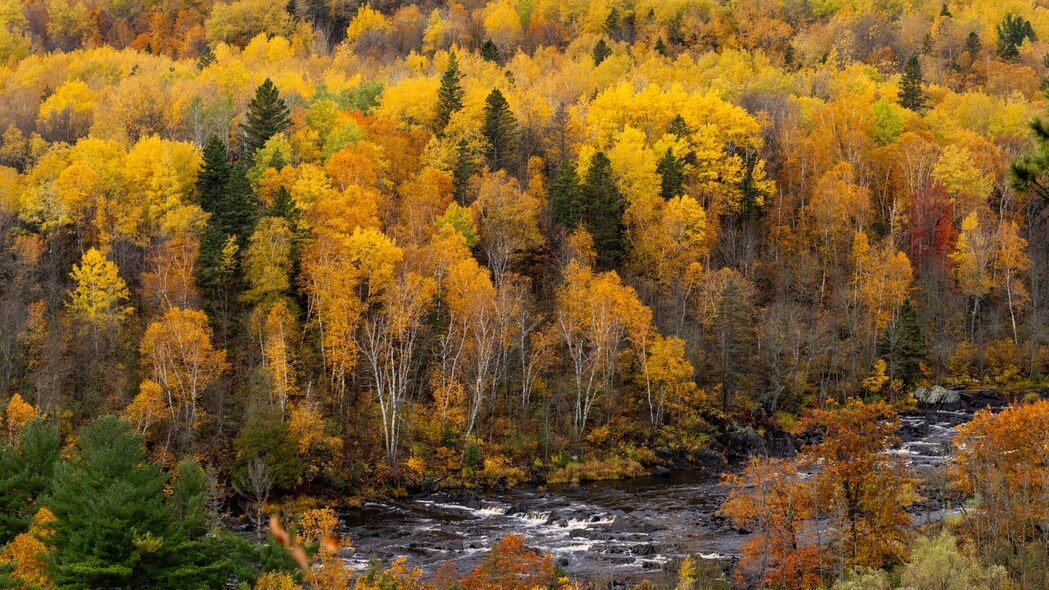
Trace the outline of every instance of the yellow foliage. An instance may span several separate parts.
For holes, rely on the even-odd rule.
[[[13,443],[17,441],[19,434],[25,425],[36,416],[36,411],[30,403],[24,401],[20,394],[15,393],[8,402],[5,412],[5,424],[9,440]]]

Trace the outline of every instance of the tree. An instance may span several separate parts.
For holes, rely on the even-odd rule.
[[[434,123],[437,134],[441,134],[447,125],[452,114],[462,109],[464,93],[461,83],[462,75],[459,70],[456,54],[452,51],[449,55],[448,65],[441,78],[441,83],[438,93],[438,99]]]
[[[584,180],[580,189],[578,202],[574,208],[579,220],[586,228],[593,238],[594,247],[597,253],[597,264],[599,268],[608,269],[617,267],[625,256],[624,231],[622,218],[625,207],[624,199],[616,185],[608,157],[602,152],[596,152],[592,157]]]
[[[515,157],[518,139],[518,133],[517,124],[506,100],[501,92],[494,88],[485,100],[483,134],[487,142],[486,154],[490,165],[493,170],[506,169],[512,167]]]
[[[661,177],[661,189],[660,193],[664,200],[682,195],[684,191],[684,163],[675,156],[671,148],[668,147],[666,151],[659,161],[657,167],[657,171]]]
[[[166,476],[158,465],[147,462],[142,447],[142,439],[131,433],[129,425],[111,416],[104,416],[90,423],[79,435],[72,459],[56,466],[52,490],[45,503],[55,516],[51,534],[47,539],[50,577],[58,587],[75,589],[148,587],[155,588],[208,588],[223,584],[223,562],[203,542],[191,540],[168,505],[163,502]],[[188,503],[200,502],[199,494],[196,499],[186,499]]]
[[[149,325],[142,338],[140,349],[143,366],[149,373],[153,382],[161,387],[168,407],[172,428],[167,440],[166,448],[171,444],[173,436],[181,436],[182,443],[187,446],[192,442],[194,432],[201,414],[200,409],[201,397],[227,368],[226,350],[216,350],[211,343],[211,331],[206,314],[200,311],[169,308],[163,316]]]
[[[14,565],[11,574],[16,581],[5,585],[2,572],[0,574],[0,588],[37,589],[53,588],[47,569],[47,547],[45,542],[50,533],[50,526],[55,518],[47,508],[42,508],[37,511],[28,530],[18,535],[0,551],[0,573],[5,565]]]
[[[10,541],[14,536],[27,530],[34,515],[40,507],[39,500],[50,488],[53,469],[59,457],[60,439],[57,427],[52,423],[37,418],[30,421],[22,430],[17,444],[0,443],[0,546]]]
[[[453,195],[457,203],[464,206],[467,205],[468,198],[469,180],[474,175],[475,169],[475,165],[473,152],[465,138],[461,138],[456,147],[456,157],[455,166],[452,171]]]
[[[558,167],[556,176],[550,190],[550,206],[554,219],[569,229],[574,229],[579,220],[579,214],[577,207],[581,204],[579,200],[580,185],[575,165],[569,158],[564,158]]]
[[[592,56],[595,66],[598,66],[612,54],[612,50],[603,39],[599,39],[593,48],[592,52]]]
[[[997,51],[1000,57],[1007,60],[1016,59],[1019,55],[1019,48],[1025,40],[1035,41],[1036,37],[1031,22],[1019,15],[1009,13],[1005,15],[1000,23],[996,26],[997,42]]]
[[[491,38],[488,38],[481,47],[480,54],[483,60],[497,64],[500,60],[500,53],[498,47]]]
[[[76,283],[74,290],[70,292],[70,297],[67,307],[74,315],[87,321],[96,327],[101,324],[117,322],[133,313],[133,308],[127,304],[129,297],[129,291],[125,282],[120,276],[116,264],[109,260],[97,249],[91,247],[83,256],[79,265],[75,265],[70,276]]]
[[[667,56],[667,47],[661,35],[657,40],[654,46],[654,50],[658,53],[663,56]]]
[[[290,111],[285,101],[281,98],[278,89],[268,77],[256,90],[255,96],[250,103],[245,116],[245,121],[241,126],[243,137],[243,150],[245,155],[250,157],[272,137],[288,128],[290,124]]]
[[[225,145],[218,137],[212,136],[203,149],[203,164],[198,174],[196,186],[199,204],[205,212],[216,214],[220,211],[223,203],[226,187],[230,176],[231,170]]]
[[[460,581],[461,587],[467,590],[531,590],[537,587],[556,588],[557,575],[552,556],[525,547],[523,535],[507,535],[496,542],[485,557],[484,561]]]
[[[892,379],[900,379],[904,384],[912,385],[920,375],[921,366],[926,357],[926,348],[917,313],[907,297],[896,311],[895,316],[886,326],[878,342],[878,355],[887,362],[887,375]]]
[[[925,109],[926,103],[926,97],[922,88],[923,80],[920,62],[917,55],[912,55],[906,63],[900,88],[899,101],[900,105],[915,112],[920,112]]]

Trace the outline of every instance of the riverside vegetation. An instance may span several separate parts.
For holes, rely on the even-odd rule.
[[[1042,119],[1049,80],[1049,9],[1034,0],[482,0],[399,2],[391,0],[0,0],[0,548],[0,588],[120,588],[559,588],[579,583],[516,535],[494,543],[477,569],[425,574],[403,560],[353,572],[344,561],[335,508],[432,489],[476,489],[625,477],[676,466],[730,471],[724,516],[752,534],[730,576],[696,558],[679,563],[678,588],[1044,588],[1049,582],[1046,495],[1049,403],[1038,399],[1049,365],[1049,226],[1049,123]],[[944,481],[945,517],[918,524],[908,510],[928,488],[891,455],[901,410],[913,408],[916,386],[993,389],[1013,405],[960,426]],[[244,535],[226,530],[231,519],[248,524]]]

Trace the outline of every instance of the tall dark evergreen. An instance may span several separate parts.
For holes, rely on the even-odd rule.
[[[474,157],[465,138],[459,140],[456,150],[456,162],[452,172],[453,192],[454,199],[461,205],[465,207],[468,203],[469,180],[474,175],[476,166],[475,165]]]
[[[278,89],[268,77],[257,89],[246,114],[246,120],[241,126],[243,137],[243,153],[248,157],[264,145],[272,136],[283,131],[290,126],[290,111],[285,101],[281,98]]]
[[[913,384],[920,375],[920,367],[926,356],[925,344],[916,310],[909,299],[905,299],[898,310],[896,319],[888,324],[878,342],[878,354],[886,361],[888,376],[893,379],[900,379],[907,384]]]
[[[655,51],[661,55],[666,56],[667,54],[667,48],[665,43],[662,37],[658,37],[656,42],[654,46]]]
[[[578,175],[574,163],[568,158],[564,158],[559,165],[555,179],[550,188],[550,205],[554,219],[569,229],[574,228],[578,222],[579,218],[578,210],[580,190]]]
[[[912,55],[905,65],[899,98],[900,105],[915,112],[919,112],[925,108],[926,102],[926,97],[922,87],[923,81],[921,67],[917,55]]]
[[[53,470],[59,456],[60,442],[59,432],[53,423],[34,418],[23,429],[17,444],[13,445],[3,443],[0,447],[0,546],[4,545],[17,535],[27,530],[39,506],[38,500],[50,487]]]
[[[434,122],[435,129],[438,134],[442,133],[447,125],[452,114],[462,109],[464,93],[461,83],[462,75],[459,70],[456,54],[452,52],[449,57],[448,67],[443,74],[438,92],[438,100]]]
[[[142,438],[132,433],[129,425],[110,415],[95,420],[79,434],[73,459],[56,466],[51,495],[45,501],[54,515],[53,532],[47,539],[50,576],[58,587],[73,589],[119,588],[196,589],[221,587],[225,583],[224,564],[215,547],[204,541],[192,538],[182,525],[188,523],[196,535],[201,535],[201,527],[187,515],[200,514],[200,494],[187,498],[180,493],[178,512],[164,502],[167,477],[159,465],[146,461]]]
[[[480,50],[481,57],[486,61],[497,63],[500,61],[500,52],[497,45],[490,38],[485,41]]]
[[[229,176],[220,206],[216,214],[223,231],[228,235],[232,235],[236,237],[241,247],[246,246],[248,239],[254,230],[258,214],[258,203],[244,166],[239,164],[231,167]]]
[[[1018,15],[1008,13],[996,27],[997,41],[997,51],[1000,57],[1007,60],[1016,59],[1019,55],[1019,49],[1025,40],[1036,41],[1036,36],[1030,21]]]
[[[940,16],[948,17],[949,18],[953,16],[949,9],[948,5],[945,1],[942,5],[940,13]]]
[[[597,263],[600,268],[605,270],[617,267],[625,256],[624,232],[622,217],[625,206],[624,199],[615,184],[610,161],[603,152],[597,152],[592,156],[588,171],[580,189],[578,203],[576,207],[580,221],[591,234],[597,255]]]
[[[204,147],[203,154],[203,163],[197,178],[197,190],[199,203],[204,212],[215,213],[223,199],[223,195],[230,176],[230,167],[226,148],[223,142],[217,137],[213,136]]]
[[[684,163],[674,155],[672,149],[668,147],[666,151],[657,164],[657,171],[661,176],[661,196],[665,199],[669,199],[683,194],[684,190]]]
[[[517,146],[518,136],[518,130],[516,121],[503,94],[497,89],[493,89],[487,98],[484,110],[484,118],[483,133],[488,143],[487,152],[489,166],[494,170],[511,168],[513,164]]]
[[[966,51],[969,53],[970,59],[974,60],[978,57],[981,47],[979,36],[975,31],[971,31],[968,35],[966,41]]]
[[[200,53],[197,64],[198,70],[202,70],[216,61],[216,56],[209,45],[204,45],[204,46]]]
[[[612,54],[612,50],[603,39],[600,39],[593,48],[592,52],[592,56],[595,66],[599,65]]]

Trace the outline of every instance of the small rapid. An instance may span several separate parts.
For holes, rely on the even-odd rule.
[[[667,564],[686,554],[717,560],[734,560],[747,536],[717,512],[728,491],[715,476],[691,472],[673,472],[667,475],[586,484],[576,487],[522,488],[484,495],[441,493],[395,502],[367,502],[359,509],[342,514],[342,532],[353,544],[352,555],[346,556],[355,566],[364,567],[372,557],[386,563],[402,555],[425,571],[433,571],[441,562],[452,560],[461,574],[479,563],[487,550],[497,539],[512,533],[523,535],[529,546],[552,554],[569,575],[583,577],[642,575],[661,570]],[[901,444],[891,451],[920,476],[943,470],[949,457],[950,443],[959,426],[973,415],[964,411],[931,411],[901,416]],[[920,521],[930,517],[926,514],[915,513]]]

